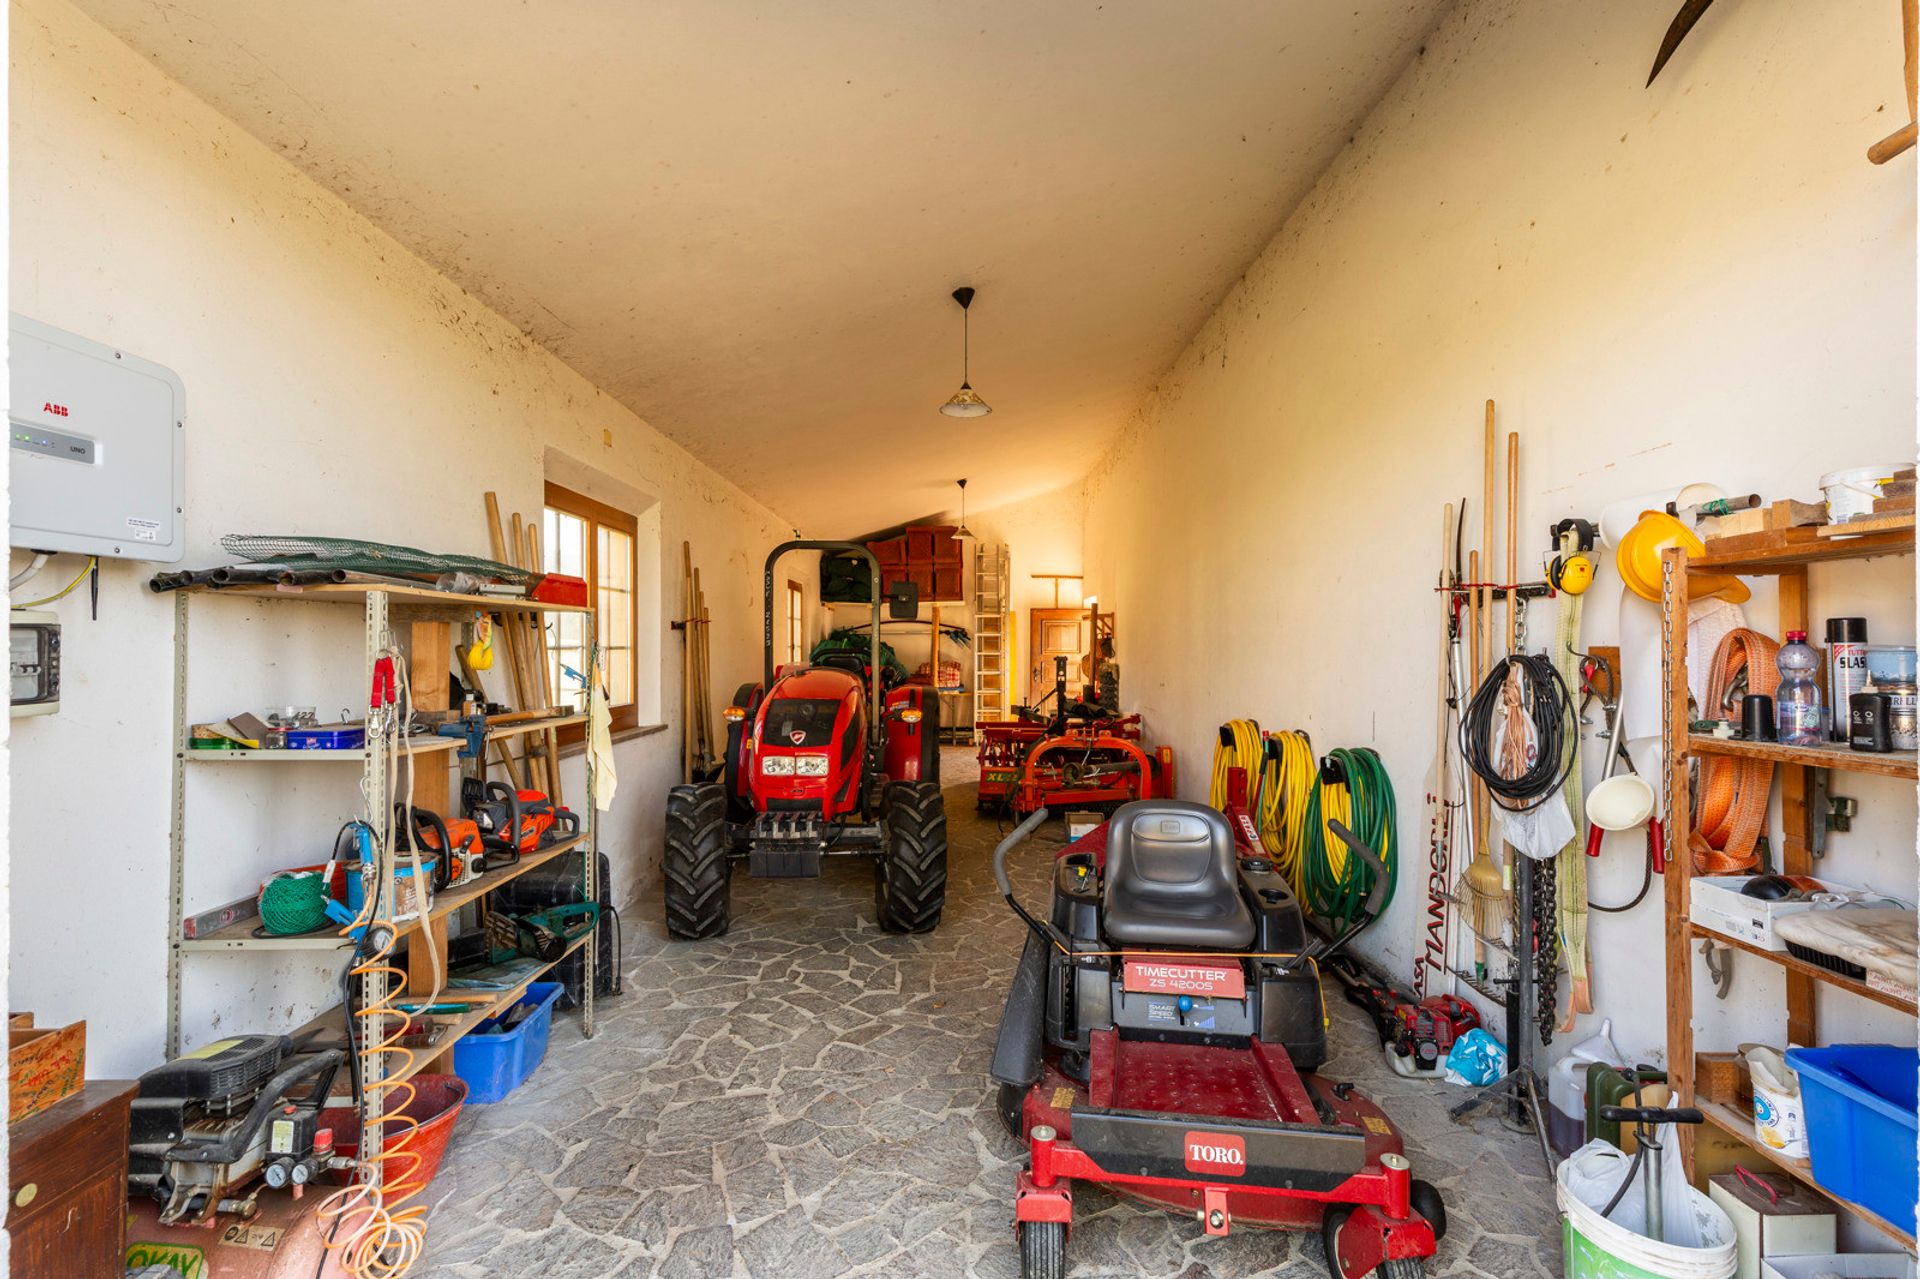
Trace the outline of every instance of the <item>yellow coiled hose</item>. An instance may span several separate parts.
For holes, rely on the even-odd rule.
[[[1264,846],[1297,895],[1302,892],[1302,856],[1307,834],[1308,811],[1319,772],[1307,733],[1285,730],[1267,735],[1260,788],[1261,802],[1256,814],[1256,823]]]
[[[1229,800],[1229,773],[1236,768],[1243,770],[1246,775],[1249,792],[1247,800],[1251,812],[1260,812],[1261,761],[1263,751],[1261,731],[1256,721],[1249,719],[1235,719],[1220,726],[1214,754],[1210,793],[1210,805],[1224,812]]]

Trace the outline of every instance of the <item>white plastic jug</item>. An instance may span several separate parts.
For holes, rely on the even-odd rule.
[[[1552,1145],[1563,1154],[1570,1153],[1585,1143],[1586,1093],[1587,1065],[1594,1063],[1617,1064],[1625,1060],[1611,1038],[1611,1019],[1606,1018],[1596,1033],[1570,1047],[1566,1054],[1555,1063],[1549,1078],[1549,1126]]]

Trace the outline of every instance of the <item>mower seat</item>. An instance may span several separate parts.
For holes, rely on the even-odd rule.
[[[1255,921],[1239,889],[1236,845],[1226,820],[1220,812],[1200,804],[1169,800],[1127,802],[1113,814],[1107,833],[1103,928],[1109,940],[1122,946],[1169,947],[1232,951],[1250,948],[1256,936]]]

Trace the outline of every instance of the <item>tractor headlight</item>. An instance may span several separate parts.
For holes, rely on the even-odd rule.
[[[795,772],[798,776],[809,777],[825,777],[829,770],[829,757],[825,754],[805,754],[794,757]]]
[[[761,763],[761,771],[763,775],[774,776],[783,776],[792,775],[795,771],[795,761],[793,756],[780,755],[763,757]]]

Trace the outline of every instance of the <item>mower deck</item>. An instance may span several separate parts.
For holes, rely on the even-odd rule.
[[[1055,1178],[1100,1182],[1121,1194],[1156,1207],[1197,1212],[1224,1195],[1224,1218],[1212,1232],[1224,1234],[1231,1223],[1270,1229],[1318,1229],[1329,1203],[1404,1208],[1408,1171],[1387,1169],[1384,1158],[1401,1155],[1401,1138],[1381,1110],[1359,1092],[1293,1072],[1284,1055],[1266,1051],[1124,1040],[1111,1031],[1096,1036],[1088,1084],[1077,1082],[1050,1062],[1024,1102],[1021,1126],[1031,1141],[1035,1127],[1054,1130],[1049,1160]],[[1189,1138],[1222,1137],[1192,1144],[1233,1150],[1237,1156],[1201,1172],[1188,1157]],[[1082,1142],[1075,1144],[1075,1115],[1086,1129]]]

